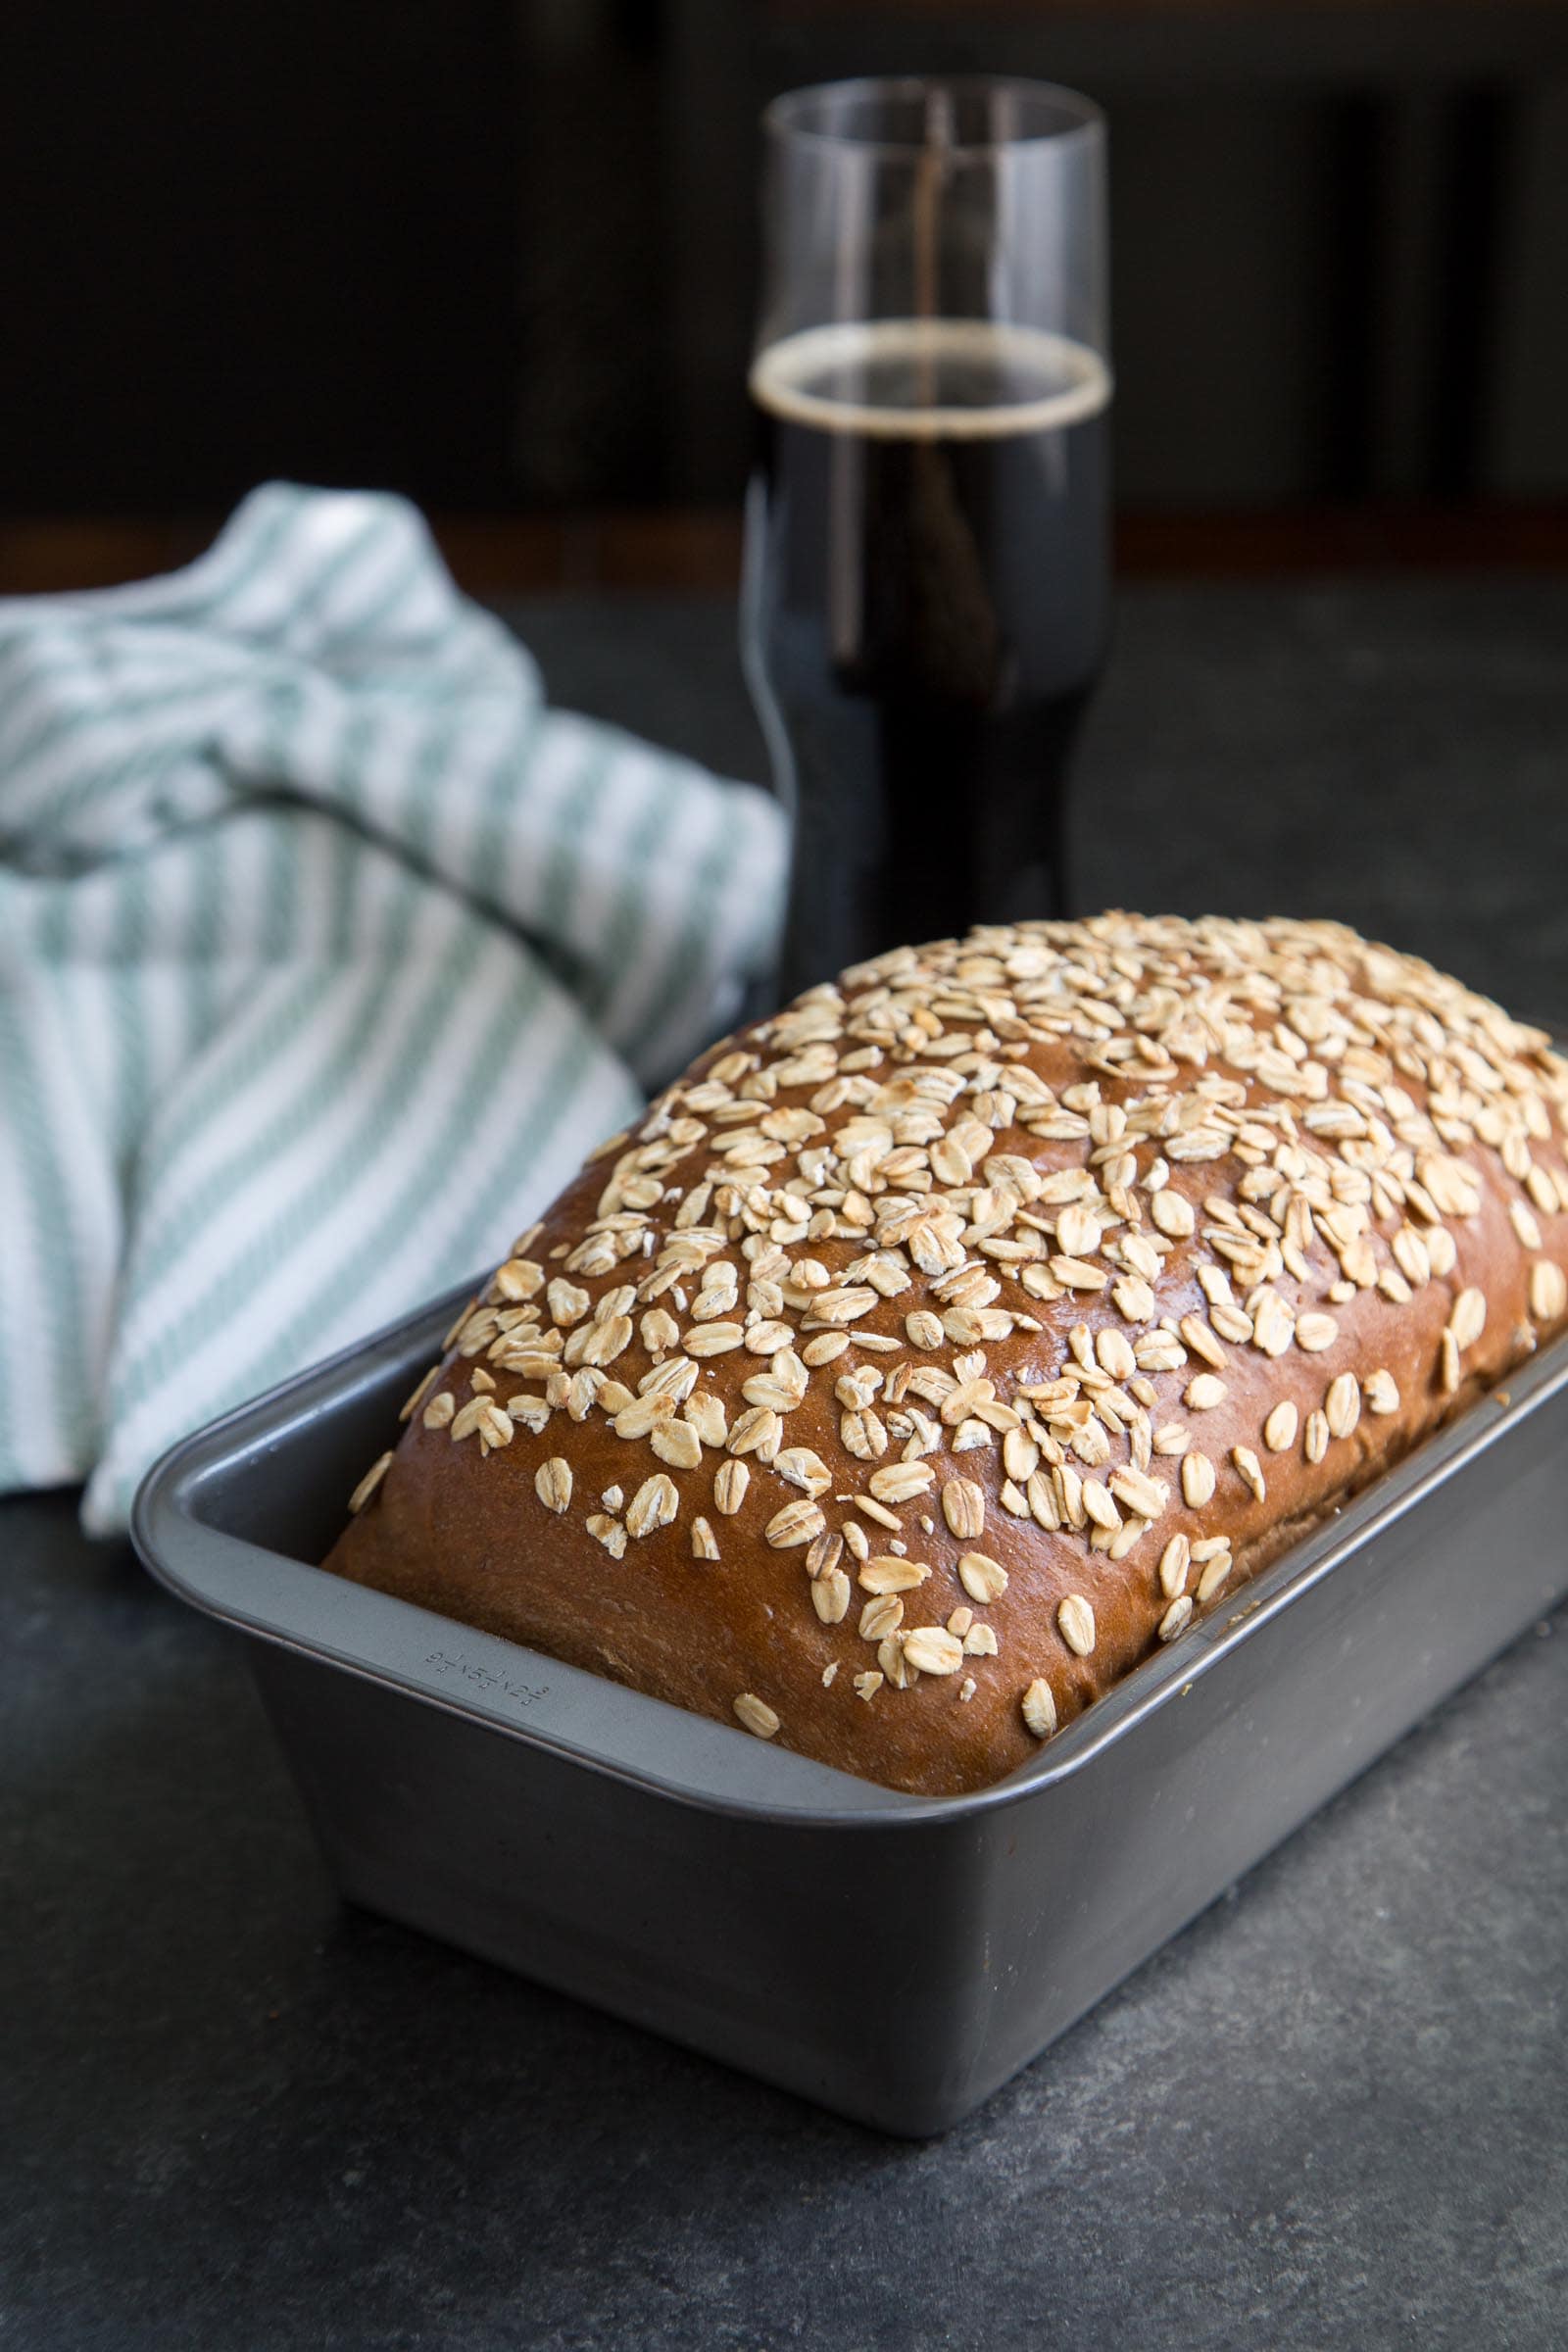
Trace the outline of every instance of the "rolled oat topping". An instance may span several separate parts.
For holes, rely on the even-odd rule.
[[[350,1513],[356,1515],[363,1510],[375,1493],[392,1461],[392,1451],[386,1450],[378,1457],[355,1488],[349,1501]]]
[[[984,1695],[1021,1589],[981,1540],[1017,1563],[1020,1541],[1086,1582],[1129,1556],[1150,1610],[1142,1638],[1171,1640],[1225,1585],[1234,1560],[1214,1522],[1343,1452],[1348,1478],[1372,1446],[1359,1422],[1400,1414],[1410,1356],[1395,1335],[1424,1298],[1428,1354],[1417,1383],[1449,1397],[1472,1376],[1488,1325],[1480,1166],[1499,1176],[1528,1303],[1523,1345],[1568,1318],[1568,1284],[1546,1226],[1568,1210],[1568,1070],[1544,1038],[1425,965],[1329,924],[1107,916],[977,929],[962,941],[893,952],[810,992],[673,1085],[595,1161],[595,1211],[568,1237],[532,1227],[454,1328],[456,1396],[435,1366],[403,1409],[422,1429],[502,1457],[485,1476],[524,1475],[523,1505],[572,1515],[613,1555],[678,1522],[692,1557],[774,1555],[768,1598],[846,1658],[873,1640],[878,1664],[824,1688],[902,1708],[971,1657]],[[595,1497],[577,1432],[609,1425],[625,1448],[624,1482]],[[928,1584],[940,1617],[955,1585],[997,1620],[905,1627],[903,1597]],[[1095,1653],[1095,1608],[1069,1590],[1055,1621],[1070,1653]],[[1055,1728],[1057,1700],[1038,1679],[1019,1702],[1036,1738]],[[1364,1293],[1389,1345],[1348,1363]],[[745,1692],[735,1713],[771,1738],[774,1711]]]
[[[1037,1679],[1029,1685],[1022,1694],[1021,1707],[1025,1726],[1036,1739],[1043,1740],[1054,1733],[1057,1725],[1057,1709],[1050,1684],[1043,1679]]]
[[[1097,1630],[1093,1607],[1083,1595],[1073,1593],[1065,1596],[1058,1606],[1057,1621],[1062,1640],[1075,1655],[1088,1657],[1096,1647]]]
[[[962,1555],[957,1566],[958,1577],[964,1591],[977,1605],[988,1605],[995,1602],[1007,1589],[1009,1580],[1004,1567],[987,1555],[971,1551]]]

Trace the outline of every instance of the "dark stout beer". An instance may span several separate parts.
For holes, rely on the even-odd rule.
[[[761,445],[750,495],[745,619],[746,659],[780,783],[796,813],[795,875],[780,985],[786,995],[891,945],[954,933],[976,921],[1061,912],[1066,758],[1103,653],[1108,608],[1106,485],[1109,375],[1095,353],[1060,336],[978,320],[916,319],[810,329],[765,349],[751,371]]]

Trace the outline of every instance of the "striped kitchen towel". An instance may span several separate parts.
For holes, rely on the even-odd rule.
[[[0,601],[0,1491],[87,1479],[82,1521],[95,1533],[122,1529],[138,1476],[173,1438],[493,1259],[590,1148],[734,1013],[746,975],[766,963],[780,901],[785,826],[774,803],[603,726],[544,709],[535,665],[500,623],[458,596],[417,514],[398,499],[269,485],[248,498],[208,555],[182,572],[113,592]]]

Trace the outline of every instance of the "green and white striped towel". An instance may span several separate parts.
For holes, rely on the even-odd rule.
[[[88,1479],[82,1520],[92,1532],[122,1528],[139,1473],[177,1435],[392,1317],[494,1256],[592,1146],[734,1013],[744,976],[766,960],[780,901],[785,827],[774,803],[602,726],[544,709],[535,665],[500,623],[458,596],[416,513],[396,499],[268,486],[246,500],[209,554],[181,573],[117,591],[0,602],[0,1491]]]

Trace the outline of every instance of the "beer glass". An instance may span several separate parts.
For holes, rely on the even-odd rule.
[[[742,651],[780,794],[794,816],[794,864],[778,989],[784,997],[888,946],[956,933],[974,921],[1064,912],[1064,785],[1073,738],[1105,651],[1109,595],[1107,448],[1111,379],[1107,352],[1103,118],[1068,89],[1018,79],[855,80],[783,95],[764,112],[763,276],[751,380],[759,448],[748,495]]]

